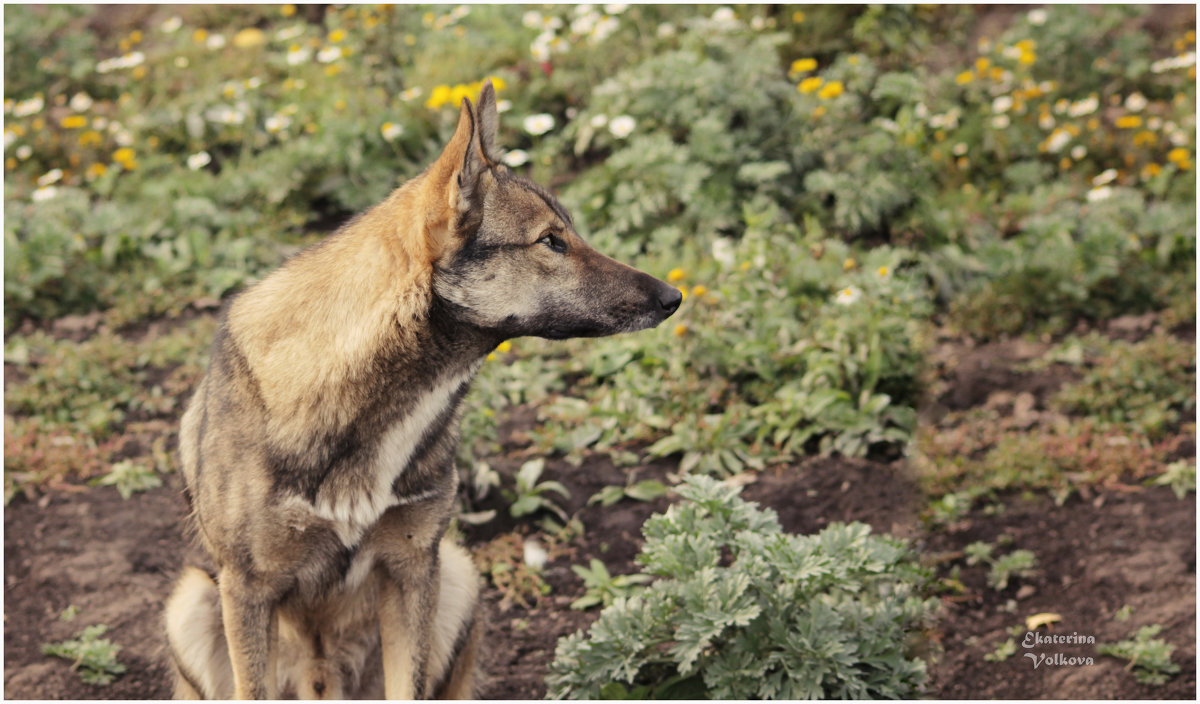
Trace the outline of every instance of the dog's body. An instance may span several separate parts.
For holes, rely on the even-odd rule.
[[[495,96],[489,82],[480,96],[478,114],[464,101],[457,130],[438,161],[383,202],[232,300],[214,342],[211,363],[181,423],[180,452],[188,496],[200,538],[216,567],[215,581],[197,568],[186,569],[167,605],[166,624],[180,697],[470,697],[481,625],[477,603],[479,580],[464,550],[443,539],[458,488],[453,462],[459,405],[484,356],[504,339],[526,335],[556,338],[603,335],[652,327],[674,312],[681,298],[674,288],[591,250],[574,231],[569,217],[549,192],[506,171],[494,158]]]

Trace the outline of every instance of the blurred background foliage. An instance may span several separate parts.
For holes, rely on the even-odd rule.
[[[498,412],[524,403],[536,409],[531,446],[576,461],[602,451],[623,465],[678,455],[682,469],[725,475],[814,453],[899,457],[916,429],[923,351],[931,319],[980,340],[1020,334],[1061,335],[1080,322],[1157,310],[1174,326],[1195,318],[1195,12],[1140,6],[1014,8],[957,6],[265,6],[11,6],[5,11],[5,323],[8,387],[7,489],[73,467],[85,475],[122,452],[106,444],[131,424],[172,419],[202,367],[212,320],[194,316],[383,197],[434,159],[454,128],[457,103],[491,77],[502,101],[500,143],[510,166],[555,189],[595,246],[669,280],[688,294],[680,312],[655,332],[554,346],[532,338],[504,344],[483,368],[464,422],[464,472],[496,447]],[[123,334],[73,340],[48,334],[60,320],[90,315]],[[75,442],[85,459],[46,470],[43,458]],[[165,335],[144,335],[161,320],[184,321]]]

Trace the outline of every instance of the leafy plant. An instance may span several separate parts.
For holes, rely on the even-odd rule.
[[[1131,634],[1131,638],[1113,643],[1098,643],[1095,648],[1098,654],[1111,656],[1129,661],[1126,668],[1134,671],[1139,683],[1157,686],[1163,685],[1180,671],[1180,666],[1170,660],[1175,646],[1162,639],[1154,637],[1162,631],[1162,626],[1157,624],[1143,627]]]
[[[125,500],[129,499],[133,493],[150,490],[162,486],[162,480],[153,468],[146,467],[143,463],[128,460],[124,460],[113,465],[108,474],[92,480],[90,484],[94,486],[114,486]]]
[[[107,625],[99,624],[84,628],[75,638],[58,643],[49,643],[41,645],[44,654],[62,658],[72,662],[72,669],[77,670],[83,682],[90,685],[105,686],[111,684],[115,678],[125,672],[125,666],[117,661],[117,655],[121,647],[108,639],[100,638],[108,629]]]
[[[925,679],[925,663],[908,655],[907,640],[930,614],[935,602],[922,596],[929,579],[901,540],[872,536],[865,524],[833,525],[813,537],[782,534],[774,513],[738,498],[739,489],[699,475],[688,477],[678,489],[683,501],[647,521],[643,530],[646,540],[638,559],[647,573],[660,578],[631,596],[616,598],[589,630],[560,639],[547,681],[550,697],[730,698],[897,697],[915,694]]]
[[[603,507],[608,507],[614,505],[623,499],[628,498],[638,501],[651,501],[666,495],[669,491],[668,487],[658,480],[650,479],[624,485],[626,486],[614,485],[606,486],[588,499],[588,505],[598,503]]]
[[[511,502],[509,509],[510,515],[516,519],[543,510],[548,510],[566,523],[567,517],[565,511],[547,496],[547,492],[555,492],[564,497],[570,498],[570,491],[559,482],[551,480],[538,482],[545,466],[545,461],[541,458],[524,462],[515,475],[515,485],[513,489],[503,491],[505,498]]]
[[[994,545],[981,541],[975,541],[964,548],[967,565],[986,563],[989,567],[987,582],[990,587],[998,591],[1006,589],[1013,577],[1028,578],[1033,576],[1036,563],[1036,556],[1032,551],[1021,549],[1012,551],[1000,557],[994,557]]]
[[[1147,483],[1160,486],[1170,486],[1177,497],[1182,500],[1189,492],[1196,493],[1196,465],[1194,461],[1184,460],[1169,463],[1162,474],[1146,481]]]
[[[597,605],[610,606],[616,598],[623,598],[629,595],[635,585],[643,584],[650,581],[651,577],[644,574],[620,575],[613,577],[608,571],[604,563],[594,557],[586,568],[578,565],[572,565],[572,571],[583,580],[586,591],[584,596],[572,602],[571,609],[585,610]]]

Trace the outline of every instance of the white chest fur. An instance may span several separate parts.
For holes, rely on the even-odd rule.
[[[418,398],[406,414],[382,435],[374,464],[365,470],[370,478],[361,490],[355,492],[320,489],[314,505],[296,496],[289,501],[295,509],[302,505],[307,512],[330,522],[339,539],[347,546],[355,546],[364,534],[392,506],[418,502],[429,496],[396,496],[392,489],[396,480],[407,468],[422,439],[455,400],[456,392],[474,376],[479,364],[475,364],[460,372],[443,376]]]

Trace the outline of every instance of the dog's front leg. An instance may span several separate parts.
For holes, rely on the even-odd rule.
[[[417,699],[429,696],[428,665],[432,642],[432,627],[438,604],[440,586],[435,546],[433,550],[419,552],[401,563],[386,565],[380,572],[381,580],[379,614],[385,688],[385,696],[389,699]]]
[[[278,620],[276,599],[266,590],[258,590],[237,570],[227,569],[221,571],[219,578],[223,624],[229,649],[235,684],[235,697],[239,699],[277,699],[276,674],[276,653],[278,637]]]

